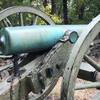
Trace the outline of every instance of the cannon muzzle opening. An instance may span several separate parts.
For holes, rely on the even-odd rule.
[[[74,31],[68,30],[70,31],[66,31],[65,35],[66,33],[66,36],[68,36],[69,43],[70,42],[73,44],[77,41],[78,37],[79,37],[77,32],[75,31]]]

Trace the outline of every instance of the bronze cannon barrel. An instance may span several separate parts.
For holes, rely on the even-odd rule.
[[[46,25],[38,26],[35,25],[31,26],[22,26],[18,27],[20,26],[14,27],[7,27],[3,29],[1,29],[0,34],[0,50],[2,53],[2,54],[6,55],[22,53],[31,52],[36,52],[48,49],[55,45],[59,40],[59,39],[64,38],[62,37],[66,34],[64,33],[68,34],[70,39],[73,43],[78,39],[78,35],[77,32],[80,33],[81,33],[82,29],[80,29],[80,28],[76,26],[76,28],[72,27],[72,30],[71,27],[72,26],[64,25]],[[72,31],[70,35],[69,35],[69,34],[68,30],[69,31],[70,29]]]

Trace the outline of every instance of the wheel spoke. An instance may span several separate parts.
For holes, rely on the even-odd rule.
[[[21,13],[19,13],[20,20],[19,21],[21,22],[19,22],[21,26],[24,26],[23,14]]]
[[[8,22],[9,26],[13,26],[11,22],[7,17],[6,20]]]
[[[33,19],[33,25],[36,25],[39,17],[35,15]]]
[[[100,86],[100,82],[95,82],[91,83],[88,83],[84,84],[80,83],[81,84],[76,84],[75,90],[79,90],[92,88],[99,88]]]
[[[100,65],[98,64],[92,59],[87,55],[84,56],[85,61],[86,61],[91,65],[98,71],[100,72]]]
[[[5,18],[3,21],[6,27],[13,26],[11,22],[8,18]]]
[[[9,26],[6,20],[5,19],[1,20],[3,21],[4,26],[8,27]]]

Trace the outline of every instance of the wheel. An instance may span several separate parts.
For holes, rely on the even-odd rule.
[[[0,12],[0,21],[3,21],[3,24],[6,24],[3,26],[7,26],[5,27],[9,26],[13,26],[13,23],[15,23],[14,27],[16,25],[21,26],[26,24],[27,26],[28,24],[23,22],[26,22],[24,20],[26,19],[23,18],[25,13],[28,13],[25,15],[31,19],[31,24],[30,22],[31,25],[34,24],[32,25],[37,24],[39,18],[41,18],[41,20],[45,21],[45,24],[54,24],[54,23],[47,15],[40,11],[35,9],[36,8],[31,7],[27,7],[23,6],[25,7],[17,6],[19,7],[15,6],[14,7],[10,7]],[[12,20],[11,17],[14,18],[14,17],[18,19],[16,19]],[[15,21],[16,22],[11,22],[11,21]],[[9,16],[10,19],[8,19]],[[19,20],[19,24],[18,22]]]
[[[96,70],[100,71],[100,66],[93,60],[91,60],[89,56],[87,55],[86,54],[87,50],[88,52],[89,47],[93,41],[100,32],[100,15],[97,16],[97,17],[92,20],[92,22],[87,25],[87,27],[80,36],[73,48],[72,50],[72,54],[71,52],[70,57],[67,64],[64,72],[62,85],[61,94],[61,100],[74,100],[74,93],[76,88],[75,87],[75,82],[79,71],[80,65],[81,64],[83,59],[85,60],[95,68],[96,68]],[[84,88],[93,87],[100,87],[100,82],[98,82],[94,83],[96,82],[92,83],[92,85],[87,86],[89,87],[85,86]],[[82,89],[82,86],[79,88]],[[90,59],[90,63],[89,60],[89,58]]]
[[[27,7],[23,6],[25,7],[17,6],[19,7],[15,6],[14,7],[10,7],[0,12],[0,29],[6,27],[21,26],[27,25],[31,25],[46,24],[51,24],[51,25],[55,23],[44,13],[40,11],[35,9],[36,8],[31,7]],[[0,57],[4,57],[6,56],[2,56]]]
[[[24,97],[25,100],[29,99],[29,98],[33,100],[40,100],[45,98],[51,91],[54,87],[57,82],[59,75],[55,78],[53,79],[51,83],[49,82],[45,89],[42,91],[36,94],[36,96],[30,98],[29,95],[30,92],[34,91],[33,86],[35,89],[34,84],[36,83],[33,83],[34,76],[32,76],[37,74],[37,70],[36,72],[33,71],[37,69],[40,70],[41,70],[41,66],[40,65],[44,58],[46,54],[41,54],[35,55],[31,53],[32,54],[25,54],[19,55],[18,59],[15,61],[18,62],[18,66],[20,66],[24,74],[23,74],[19,77],[15,77],[15,78],[10,80],[9,81],[8,76],[12,76],[13,72],[13,66],[12,62],[13,56],[6,56],[1,54],[0,57],[2,59],[4,59],[3,63],[6,59],[7,63],[6,61],[7,66],[1,66],[0,71],[1,73],[5,73],[5,79],[1,74],[1,78],[3,78],[1,84],[0,82],[0,87],[1,87],[3,91],[0,92],[0,100],[16,100],[20,100]],[[35,9],[36,8],[29,7],[13,6],[15,7],[10,7],[0,12],[0,28],[17,26],[32,25],[48,24],[53,25],[54,23],[46,14],[40,11]],[[6,93],[6,89],[10,92],[8,93],[7,91]],[[10,64],[8,63],[10,60]],[[7,88],[3,88],[6,87],[7,85]],[[10,71],[10,75],[9,73]],[[20,60],[22,61],[19,61]],[[27,82],[28,81],[30,82]],[[3,84],[5,85],[2,85]],[[30,87],[31,86],[33,87]]]

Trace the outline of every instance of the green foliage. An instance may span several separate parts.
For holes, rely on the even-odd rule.
[[[44,10],[48,16],[50,16],[53,21],[57,24],[61,24],[62,22],[62,21],[61,17],[55,14],[53,16],[51,13],[51,5],[50,4],[47,6],[46,7]]]
[[[73,0],[73,1],[69,10],[69,17],[70,23],[89,23],[92,19],[93,18],[97,16],[100,12],[100,0]],[[83,19],[79,19],[79,14],[81,10],[82,7],[84,7],[84,9],[81,13],[83,14]]]
[[[100,13],[100,0],[68,0],[68,13],[69,23],[73,23],[71,24],[78,23],[76,24],[81,23],[89,23],[90,21],[91,20]],[[4,9],[11,6],[21,5],[32,6],[37,7],[35,8],[40,9],[48,14],[56,24],[61,24],[63,21],[63,14],[62,10],[63,6],[62,5],[62,1],[60,0],[55,0],[57,6],[57,10],[58,10],[56,14],[52,15],[51,12],[51,5],[50,1],[48,4],[49,5],[44,8],[43,3],[43,1],[41,0],[0,0],[0,10]],[[45,24],[44,21],[43,22],[40,18],[38,21],[38,24]],[[26,19],[29,21],[30,19],[29,15]]]

